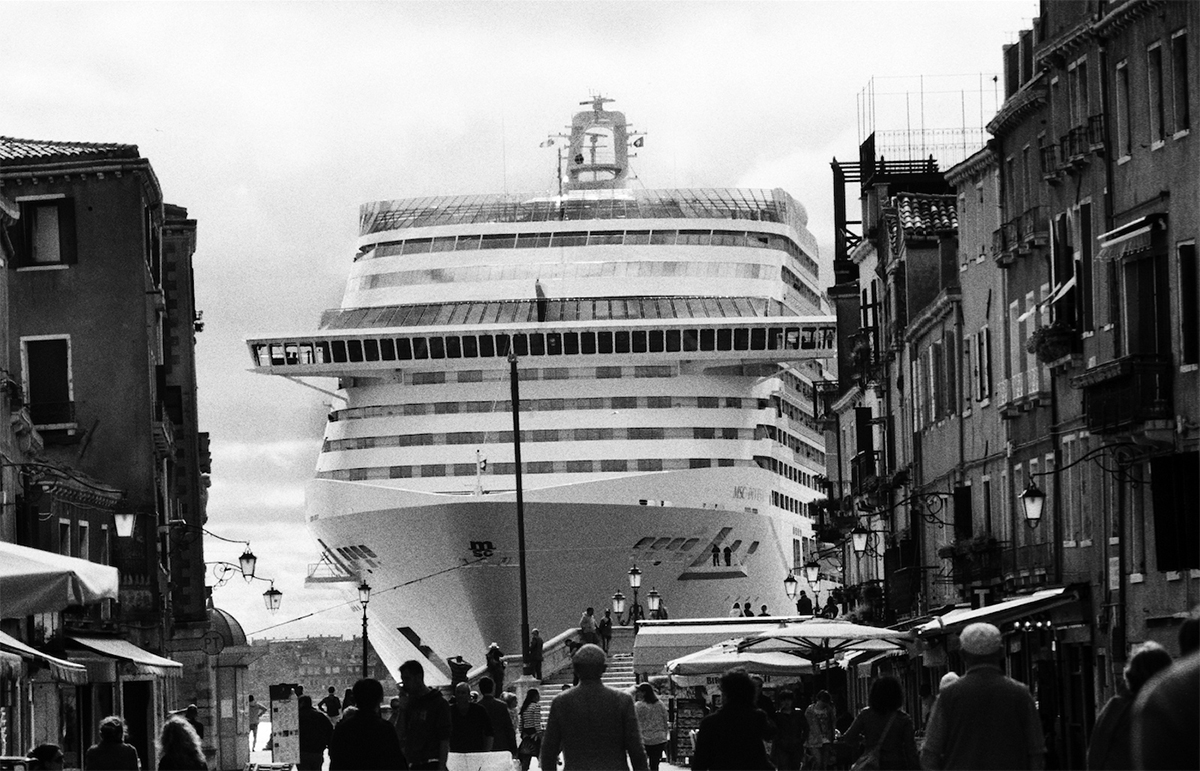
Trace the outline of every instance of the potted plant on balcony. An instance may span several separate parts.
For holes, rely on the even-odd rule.
[[[1034,353],[1042,363],[1048,363],[1056,361],[1070,354],[1078,337],[1076,331],[1068,324],[1061,320],[1056,320],[1050,324],[1034,331],[1027,342],[1026,348],[1029,352]]]

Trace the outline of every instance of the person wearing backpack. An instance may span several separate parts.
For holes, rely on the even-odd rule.
[[[911,718],[901,707],[905,701],[900,681],[893,677],[883,677],[873,682],[868,699],[868,707],[861,710],[842,738],[845,742],[854,742],[861,738],[867,749],[851,767],[855,771],[871,771],[875,769],[895,771],[919,771],[921,767],[915,739],[915,727]]]

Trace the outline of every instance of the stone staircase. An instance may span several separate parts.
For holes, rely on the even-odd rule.
[[[609,658],[608,666],[602,680],[608,686],[623,690],[632,688],[635,684],[633,661],[633,651],[634,635],[632,627],[614,627],[608,654]],[[550,703],[563,689],[563,685],[570,686],[574,679],[573,667],[568,666],[542,681],[540,688],[543,723],[548,719]]]

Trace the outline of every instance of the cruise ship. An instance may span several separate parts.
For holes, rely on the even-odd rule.
[[[810,553],[814,532],[808,504],[822,496],[815,478],[824,471],[824,435],[813,415],[813,387],[834,357],[835,323],[818,287],[817,251],[804,208],[782,189],[645,189],[629,182],[630,149],[645,141],[599,96],[574,116],[569,136],[557,137],[559,189],[540,194],[447,196],[373,202],[361,206],[359,239],[340,307],[324,312],[316,331],[247,340],[255,372],[292,378],[335,378],[343,405],[330,412],[315,476],[306,490],[306,520],[327,564],[352,588],[360,579],[370,583],[370,640],[396,677],[402,661],[416,657],[444,676],[453,655],[479,665],[490,642],[519,654],[521,637],[517,487],[522,491],[529,622],[547,638],[576,625],[584,608],[608,609],[617,590],[633,600],[627,576],[634,565],[642,572],[641,603],[653,588],[670,618],[728,616],[734,602],[780,614],[794,612],[782,582]],[[521,441],[514,442],[514,370]]]

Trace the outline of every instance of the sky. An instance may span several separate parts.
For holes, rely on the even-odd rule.
[[[304,487],[316,463],[330,397],[286,380],[251,374],[246,337],[316,330],[321,310],[338,306],[355,245],[359,205],[369,201],[445,194],[545,192],[555,187],[555,150],[538,148],[548,135],[563,132],[580,103],[601,92],[647,137],[632,164],[636,187],[783,187],[804,205],[820,249],[823,286],[830,272],[833,236],[831,159],[854,160],[865,132],[934,131],[959,147],[921,147],[945,159],[978,150],[978,134],[961,143],[961,130],[986,124],[1002,99],[1001,52],[1038,13],[1036,0],[709,2],[143,2],[0,2],[0,134],[19,138],[136,144],[155,169],[167,202],[184,206],[199,225],[194,269],[205,326],[197,341],[200,428],[211,433],[212,471],[207,528],[223,537],[248,540],[259,559],[258,570],[284,592],[281,611],[271,616],[262,605],[263,583],[234,580],[214,590],[215,603],[237,617],[252,638],[355,634],[357,615],[339,588],[303,582],[318,552],[303,525]],[[242,547],[208,538],[205,558],[235,562]]]

